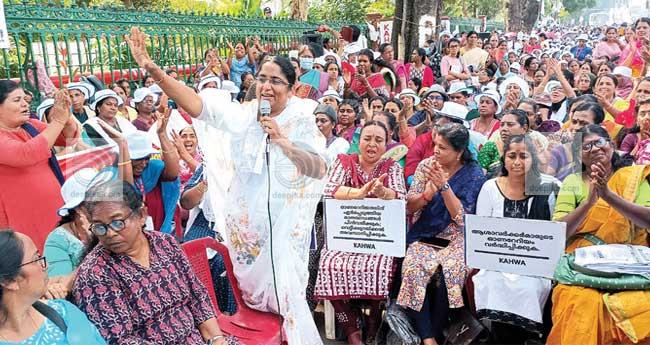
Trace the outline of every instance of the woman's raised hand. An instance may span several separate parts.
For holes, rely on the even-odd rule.
[[[67,90],[57,90],[54,96],[54,104],[49,116],[50,121],[53,121],[65,125],[71,117],[71,110],[72,102],[70,98]]]

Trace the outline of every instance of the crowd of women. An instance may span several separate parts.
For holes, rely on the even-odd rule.
[[[133,58],[147,74],[139,88],[126,79],[105,87],[89,81],[71,83],[31,111],[25,91],[14,81],[0,80],[0,228],[0,250],[6,258],[0,261],[0,344],[237,344],[239,340],[220,331],[214,308],[234,314],[236,307],[221,255],[209,256],[214,286],[204,286],[194,273],[179,243],[207,236],[227,245],[244,302],[251,308],[283,316],[283,337],[289,344],[323,344],[311,313],[323,299],[333,305],[337,324],[350,345],[373,344],[382,340],[381,323],[386,305],[402,310],[424,345],[444,343],[449,326],[471,314],[489,330],[483,342],[499,344],[598,344],[641,343],[650,339],[650,292],[646,290],[611,291],[558,283],[550,279],[469,268],[465,262],[464,215],[566,222],[568,254],[583,246],[606,243],[648,245],[650,213],[650,77],[650,18],[639,18],[628,33],[613,27],[604,29],[602,41],[592,44],[587,37],[578,36],[576,49],[556,52],[549,43],[555,33],[539,32],[527,37],[492,34],[483,42],[475,31],[453,37],[448,31],[411,52],[407,64],[397,60],[389,43],[368,50],[358,27],[346,27],[339,33],[324,25],[318,29],[331,35],[324,45],[302,45],[283,58],[255,37],[228,47],[229,56],[222,59],[219,49],[209,49],[189,88],[175,70],[158,67],[147,54],[145,34],[135,27],[127,39]],[[337,251],[326,247],[323,232],[323,198],[404,200],[407,216],[405,258]],[[56,157],[108,147],[117,159],[102,170],[62,171]],[[219,306],[213,306],[206,289],[215,289]]]

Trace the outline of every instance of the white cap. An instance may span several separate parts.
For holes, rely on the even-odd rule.
[[[507,86],[510,84],[516,84],[521,88],[523,97],[526,98],[529,96],[530,86],[525,80],[518,76],[511,76],[506,79],[500,84],[499,88],[499,92],[503,98],[506,96],[507,90]]]
[[[153,148],[152,140],[146,132],[136,131],[126,136],[126,138],[128,145],[129,154],[131,159],[134,160],[142,159],[158,152]]]
[[[319,104],[320,103],[324,103],[323,102],[326,97],[331,97],[336,99],[339,104],[343,100],[340,96],[338,92],[333,89],[330,88],[324,92],[322,97],[318,99]]]
[[[457,93],[464,92],[467,94],[471,94],[471,90],[467,86],[462,83],[452,83],[449,88],[449,90],[446,94],[451,95]]]
[[[562,87],[561,83],[559,81],[551,80],[553,81],[549,81],[546,85],[544,91],[549,94],[553,92],[551,91],[557,87]]]
[[[513,69],[517,70],[518,73],[521,69],[521,67],[520,63],[516,62],[513,63],[509,65],[511,66],[509,68],[512,70]]]
[[[160,94],[164,93],[160,86],[157,84],[152,84],[149,88],[151,91],[152,92],[156,94]]]
[[[587,41],[588,41],[588,37],[587,34],[581,34],[575,39],[578,41],[582,40]]]
[[[38,106],[36,110],[39,120],[43,121],[45,111],[50,108],[54,105],[54,99],[52,98],[48,98],[44,100],[38,105]]]
[[[228,80],[224,80],[222,83],[222,89],[228,91],[232,94],[236,94],[235,95],[239,94],[240,90],[235,84],[233,81]]]
[[[622,77],[632,78],[632,69],[626,66],[618,66],[613,69],[612,74],[617,75],[624,76]]]
[[[147,96],[152,96],[153,98],[153,102],[156,103],[158,99],[158,97],[156,93],[152,92],[150,88],[142,87],[144,88],[139,88],[134,91],[134,95],[133,98],[130,103],[131,107],[135,108],[137,103],[139,103],[143,101]]]
[[[444,102],[443,106],[441,110],[433,110],[438,114],[450,118],[454,119],[461,120],[466,127],[470,125],[466,120],[467,115],[469,111],[466,107],[460,104],[454,102],[448,101],[450,102]]]
[[[217,90],[222,88],[222,83],[220,78],[216,76],[212,75],[210,75],[201,79],[197,87],[198,90],[201,91],[207,83],[214,82],[215,82],[217,86]]]
[[[493,90],[487,90],[483,92],[483,93],[476,95],[474,99],[477,104],[480,104],[480,101],[482,97],[488,97],[492,99],[496,103],[497,107],[496,114],[499,114],[501,111],[501,107],[500,102],[501,98],[498,92],[497,92]]]
[[[409,88],[406,88],[402,90],[402,91],[398,96],[398,98],[401,98],[403,96],[407,96],[413,98],[413,100],[414,106],[415,106],[419,105],[420,101],[420,99],[416,93],[415,92],[415,91]]]
[[[84,82],[77,82],[73,83],[70,83],[65,87],[69,90],[78,90],[83,93],[86,99],[87,100],[95,94],[95,87],[91,84]]]
[[[446,30],[442,31],[439,35],[440,37],[446,35],[446,36],[450,36],[451,37],[452,35],[450,31],[449,30]]]
[[[323,68],[326,64],[326,62],[324,56],[319,57],[315,58],[313,63],[316,64],[321,65]]]
[[[63,217],[68,215],[70,210],[74,209],[84,201],[86,192],[91,186],[111,180],[114,174],[108,172],[99,174],[97,170],[90,168],[83,168],[67,179],[61,188],[61,193],[64,203],[64,205],[56,212],[59,216]]]
[[[105,90],[96,91],[93,103],[91,103],[90,108],[94,111],[96,111],[96,107],[99,102],[104,99],[109,98],[113,98],[117,100],[118,104],[118,106],[122,106],[123,102],[122,98],[118,96],[115,92],[109,89],[105,89]]]

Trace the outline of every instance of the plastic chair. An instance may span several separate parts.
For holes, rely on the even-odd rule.
[[[189,260],[194,272],[207,288],[212,304],[215,310],[219,326],[225,334],[235,336],[245,345],[282,345],[282,317],[276,314],[254,310],[248,307],[244,302],[235,276],[227,247],[212,238],[202,238],[184,243],[182,247]],[[206,247],[214,250],[223,256],[227,275],[236,300],[237,310],[233,315],[224,314],[219,310],[208,260],[206,253]]]

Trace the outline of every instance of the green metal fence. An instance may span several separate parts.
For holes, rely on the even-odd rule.
[[[41,64],[57,87],[93,73],[106,83],[125,77],[135,80],[143,76],[131,56],[124,38],[132,26],[138,26],[149,35],[149,50],[153,59],[161,66],[177,68],[181,75],[202,63],[204,50],[217,47],[223,57],[226,53],[227,42],[243,42],[247,36],[259,36],[262,42],[270,44],[276,53],[285,53],[298,41],[305,31],[313,30],[318,26],[314,23],[286,20],[272,20],[261,18],[244,18],[186,13],[139,11],[116,8],[93,8],[63,7],[53,4],[47,5],[22,2],[4,2],[8,30],[12,48],[2,50],[0,58],[0,78],[10,78],[19,80],[39,98],[36,66]],[[329,23],[333,28],[340,28],[343,23]]]

